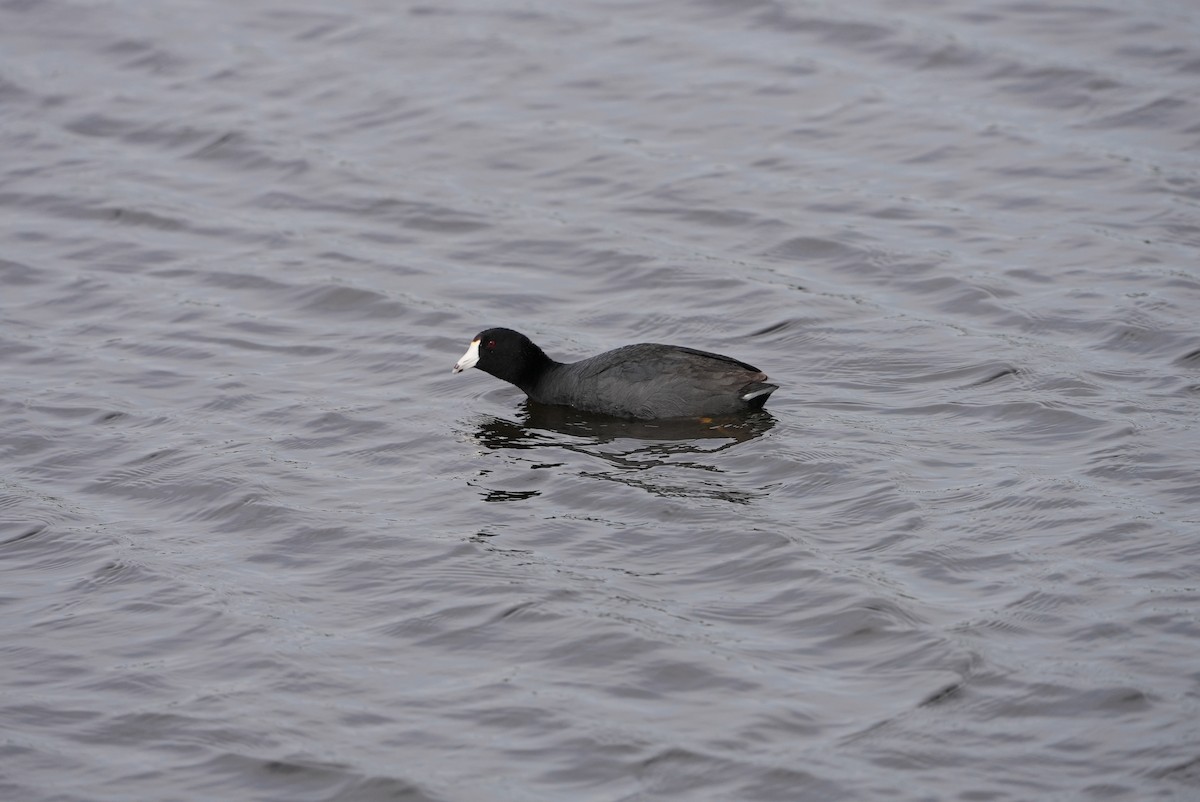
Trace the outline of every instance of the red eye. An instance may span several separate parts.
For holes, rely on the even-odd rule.
[[[486,342],[485,347],[486,349],[491,350],[495,349],[496,345],[496,341],[494,339],[490,339]]]

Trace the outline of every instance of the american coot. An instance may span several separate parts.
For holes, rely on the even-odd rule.
[[[531,400],[544,404],[563,405],[589,412],[636,419],[659,419],[732,414],[761,408],[778,385],[766,383],[767,375],[751,365],[726,356],[684,347],[649,343],[624,346],[575,363],[560,363],[551,359],[527,337],[511,329],[493,328],[476,335],[463,357],[452,368],[455,374],[473,366],[521,388]]]

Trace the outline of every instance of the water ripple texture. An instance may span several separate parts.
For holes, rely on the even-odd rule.
[[[1182,800],[1200,798],[1200,329],[1200,15],[1193,2],[765,2],[737,0],[387,3],[11,0],[0,5],[0,799],[33,802],[159,800],[482,801]],[[496,324],[520,329],[564,360],[642,340],[728,353],[765,369],[781,386],[764,413],[732,421],[626,423],[529,405],[518,391],[476,371],[450,375],[471,334]]]

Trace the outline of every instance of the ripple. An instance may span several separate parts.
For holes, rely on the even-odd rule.
[[[1200,58],[1194,14],[1120,3],[804,6],[718,0],[684,4],[423,7],[392,16],[353,1],[332,10],[302,1],[288,7],[174,5],[116,15],[95,4],[0,3],[5,162],[0,412],[0,546],[4,559],[0,717],[16,723],[3,768],[11,798],[576,799],[1166,798],[1192,787],[1196,624],[1197,392],[1194,78]],[[565,360],[636,340],[681,342],[760,363],[782,384],[766,415],[700,424],[630,423],[535,407],[499,381],[448,375],[465,337],[496,323],[527,330]]]

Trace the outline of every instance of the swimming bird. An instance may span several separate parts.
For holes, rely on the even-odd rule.
[[[526,336],[508,328],[490,328],[478,334],[451,371],[457,374],[473,366],[517,386],[533,401],[543,404],[570,406],[583,411],[644,420],[727,415],[761,408],[779,385],[766,382],[768,376],[753,365],[722,355],[681,346],[647,343],[628,345],[573,363],[561,363],[552,359]]]

